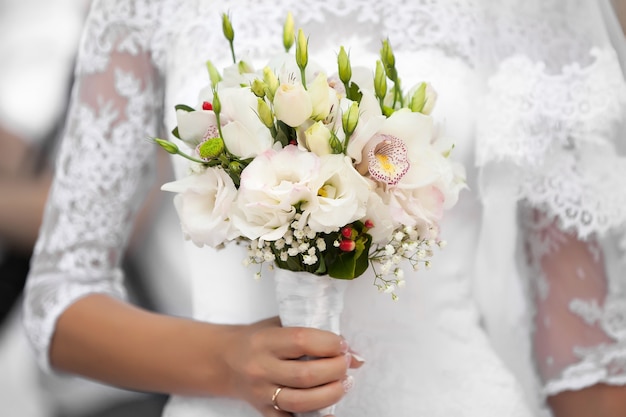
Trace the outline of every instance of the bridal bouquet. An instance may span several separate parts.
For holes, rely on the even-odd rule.
[[[189,147],[184,152],[174,142],[154,139],[163,149],[191,160],[188,176],[162,186],[164,190],[178,193],[174,199],[185,236],[197,245],[217,247],[234,240],[244,240],[249,246],[246,265],[259,265],[258,276],[264,263],[277,267],[278,292],[279,303],[290,298],[301,313],[280,315],[284,325],[310,325],[338,331],[338,319],[331,314],[329,304],[316,298],[336,294],[330,304],[341,306],[341,290],[336,288],[372,269],[378,289],[397,299],[396,288],[404,284],[401,262],[405,260],[416,269],[421,265],[428,267],[435,246],[443,245],[438,233],[443,211],[453,205],[465,183],[463,167],[449,158],[452,146],[437,130],[430,115],[438,96],[430,84],[421,82],[405,92],[395,66],[395,57],[388,41],[383,41],[379,60],[373,69],[353,68],[344,47],[339,48],[336,69],[323,69],[308,60],[308,41],[301,29],[296,35],[291,14],[285,22],[283,41],[286,50],[258,72],[249,63],[235,58],[232,26],[227,15],[223,15],[223,31],[230,44],[234,64],[220,73],[211,62],[207,62],[210,84],[200,92],[198,106],[176,105],[177,127],[172,133]],[[321,322],[311,322],[312,315],[305,302],[324,306]],[[295,54],[288,53],[295,42]]]

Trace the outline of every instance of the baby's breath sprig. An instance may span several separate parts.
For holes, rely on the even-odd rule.
[[[406,259],[416,272],[422,264],[428,270],[431,266],[431,258],[434,254],[432,249],[436,246],[443,248],[446,242],[435,238],[436,230],[431,227],[426,228],[421,236],[417,229],[407,226],[394,232],[385,246],[378,246],[372,250],[369,260],[375,276],[374,284],[380,292],[390,293],[393,300],[398,299],[395,289],[405,286],[404,273],[400,265]]]
[[[274,241],[253,240],[249,243],[247,256],[244,260],[244,265],[248,266],[253,264],[260,265],[267,263],[271,266],[275,263],[280,267],[295,271],[304,271],[317,274],[325,274],[325,265],[323,255],[327,248],[326,241],[322,235],[312,231],[310,227],[301,225],[301,214],[297,213],[289,228],[282,237]]]

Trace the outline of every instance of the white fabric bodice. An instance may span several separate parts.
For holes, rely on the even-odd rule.
[[[76,299],[95,291],[123,297],[119,259],[152,168],[154,146],[142,140],[147,136],[167,134],[175,125],[174,104],[196,105],[198,91],[209,83],[204,61],[211,59],[219,68],[229,64],[229,48],[221,33],[220,13],[229,11],[236,30],[236,52],[259,68],[281,48],[282,22],[288,9],[310,37],[311,59],[331,71],[340,44],[350,49],[352,63],[373,68],[383,35],[390,38],[404,86],[423,80],[431,81],[440,95],[434,116],[457,145],[452,155],[467,166],[469,190],[462,192],[458,205],[445,216],[442,232],[449,245],[435,256],[432,270],[407,273],[407,284],[396,303],[376,290],[368,273],[353,282],[348,292],[341,329],[352,345],[368,362],[356,375],[356,386],[338,407],[337,416],[527,416],[539,414],[528,340],[515,347],[513,363],[504,353],[518,340],[507,333],[511,323],[520,326],[514,337],[528,337],[532,308],[527,303],[514,259],[518,235],[515,210],[518,200],[527,199],[553,216],[566,218],[564,225],[582,237],[620,227],[624,219],[619,192],[607,205],[598,205],[605,182],[592,179],[582,199],[566,180],[553,184],[546,152],[556,152],[557,168],[571,165],[588,146],[605,156],[589,164],[590,169],[613,163],[612,179],[626,172],[625,165],[613,149],[613,123],[620,119],[626,95],[623,79],[612,49],[598,36],[566,49],[563,42],[572,37],[566,18],[573,14],[571,2],[543,1],[542,17],[562,24],[544,27],[536,18],[537,9],[508,0],[392,1],[250,1],[104,0],[96,3],[88,20],[77,70],[77,84],[57,173],[29,282],[25,310],[26,328],[44,366],[48,366],[47,351],[57,317]],[[250,322],[276,313],[271,272],[264,272],[260,282],[253,279],[254,270],[243,267],[244,248],[233,245],[218,251],[181,242],[192,277],[195,318],[224,323]],[[230,400],[173,397],[165,412],[167,417],[220,416],[255,416],[247,405]],[[612,221],[590,223],[581,216],[569,216],[572,207],[583,208],[595,218],[614,209]],[[584,93],[572,96],[566,88],[575,79]],[[538,65],[538,48],[556,61]],[[514,4],[525,12],[514,15],[505,11]],[[178,175],[185,173],[183,159],[176,159]],[[596,370],[610,367],[611,361],[598,361]],[[616,356],[626,356],[620,338]],[[489,168],[494,161],[507,163],[506,167]],[[562,190],[573,191],[564,205]],[[557,62],[572,64],[561,73]],[[542,123],[556,134],[543,135]],[[600,375],[584,384],[607,380]],[[490,342],[482,324],[495,336]]]

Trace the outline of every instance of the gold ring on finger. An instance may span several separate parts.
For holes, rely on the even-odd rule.
[[[278,396],[284,387],[280,386],[278,386],[275,390],[271,398],[272,406],[273,404],[274,409],[280,412],[285,412],[285,410],[283,410],[278,406],[277,401]]]

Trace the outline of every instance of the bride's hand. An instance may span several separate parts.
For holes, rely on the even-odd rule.
[[[225,360],[229,375],[228,382],[232,395],[245,400],[266,417],[281,417],[290,416],[292,412],[306,412],[320,409],[337,403],[352,385],[352,378],[346,374],[349,367],[359,367],[361,363],[353,358],[344,339],[330,332],[308,328],[282,328],[278,318],[271,318],[252,325],[239,327],[228,344],[229,349],[225,355]],[[303,356],[317,357],[321,359],[308,361],[296,360]],[[275,395],[279,386],[283,388]]]

